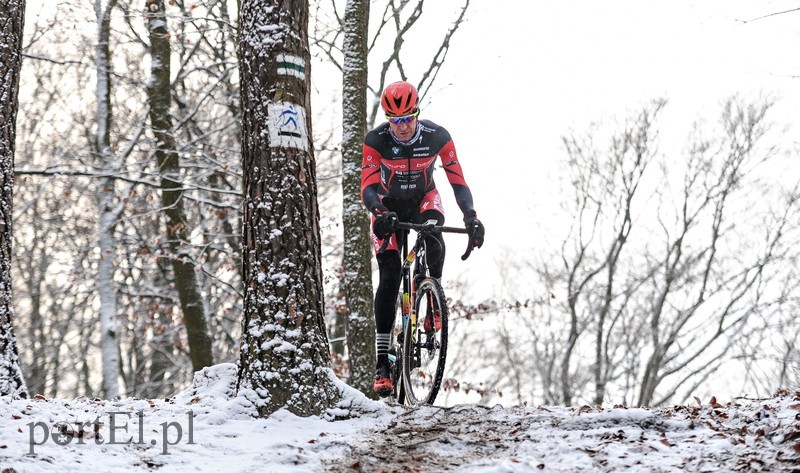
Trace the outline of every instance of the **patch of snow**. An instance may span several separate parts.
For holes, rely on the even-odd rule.
[[[793,471],[800,463],[800,392],[782,391],[770,399],[742,400],[719,405],[714,399],[708,404],[654,409],[613,407],[497,406],[462,405],[445,408],[432,406],[411,408],[368,398],[328,373],[340,394],[340,401],[321,416],[302,418],[282,409],[265,419],[255,417],[255,392],[244,387],[236,393],[237,366],[226,362],[196,372],[192,385],[170,399],[127,399],[115,401],[80,398],[71,400],[0,398],[0,466],[14,472],[81,472],[98,468],[104,471],[149,472],[155,469],[167,472],[223,471],[228,472],[384,471],[417,471],[505,472],[528,471],[559,472],[594,471]]]

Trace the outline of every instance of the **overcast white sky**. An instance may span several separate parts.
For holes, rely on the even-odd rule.
[[[692,119],[703,113],[715,115],[721,102],[732,93],[770,93],[782,97],[779,109],[797,111],[800,68],[800,11],[746,22],[769,14],[800,7],[795,1],[707,0],[703,1],[567,0],[556,2],[508,0],[472,0],[467,22],[459,29],[433,92],[424,98],[422,115],[446,127],[453,136],[480,215],[487,228],[487,246],[466,263],[461,263],[454,251],[449,252],[446,274],[479,267],[482,275],[494,270],[494,260],[507,248],[531,248],[528,235],[518,230],[521,220],[549,226],[557,200],[552,184],[557,162],[565,156],[559,140],[572,127],[582,129],[588,122],[614,116],[621,118],[650,99],[663,96],[669,99],[665,126],[674,128],[678,140],[688,134]],[[426,2],[425,21],[406,45],[419,58],[419,71],[423,71],[460,2]],[[460,216],[446,181],[437,178],[448,208],[448,223],[460,223]],[[452,237],[452,247],[462,245]],[[405,70],[414,75],[413,66]]]

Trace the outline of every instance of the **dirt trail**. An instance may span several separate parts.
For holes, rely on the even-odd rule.
[[[394,418],[387,427],[370,435],[368,441],[354,447],[344,458],[331,463],[326,471],[345,472],[362,471],[380,473],[415,471],[446,471],[474,463],[482,458],[500,456],[516,443],[530,438],[527,433],[529,425],[542,418],[531,416],[523,416],[498,407],[494,409],[482,406],[456,406],[448,408],[429,407],[407,410]],[[492,410],[502,412],[502,416],[492,416]]]
[[[536,471],[551,472],[612,472],[616,471],[667,472],[697,471],[702,472],[800,471],[800,392],[783,391],[771,399],[762,399],[721,405],[713,398],[709,404],[655,409],[616,406],[609,408],[584,406],[575,408],[555,407],[514,407],[510,408],[464,405],[447,408],[430,407],[416,408],[393,407],[397,413],[389,424],[348,442],[348,452],[325,465],[324,471],[385,473],[410,471],[437,472],[443,471],[482,472]]]

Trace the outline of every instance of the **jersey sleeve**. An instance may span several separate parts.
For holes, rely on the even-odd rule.
[[[459,162],[455,147],[451,138],[442,148],[439,153],[445,173],[452,187],[457,204],[463,213],[474,210],[473,205],[473,197],[464,177],[463,171]]]
[[[370,212],[374,213],[376,207],[381,204],[377,191],[380,184],[380,166],[381,156],[379,152],[367,144],[363,144],[363,150],[361,184],[361,198],[363,203]]]

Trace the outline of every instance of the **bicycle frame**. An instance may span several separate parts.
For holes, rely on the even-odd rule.
[[[399,382],[400,378],[398,374],[403,370],[404,338],[406,333],[416,334],[418,319],[416,311],[417,303],[417,287],[428,275],[426,236],[436,233],[468,233],[465,228],[459,228],[438,226],[436,220],[429,220],[422,224],[399,222],[397,227],[396,236],[400,255],[403,256],[401,269],[402,275],[401,332],[396,341],[395,350],[397,356],[394,361],[395,370],[394,377],[398,381],[395,385],[397,389],[396,394],[399,402],[412,402],[413,396],[406,391],[406,386]],[[414,245],[409,249],[408,241],[410,230],[415,230],[417,233]],[[388,244],[388,237],[381,247],[380,252],[384,251]],[[467,258],[472,248],[469,244],[463,259]]]
[[[407,253],[402,262],[402,285],[403,289],[402,300],[402,331],[405,332],[406,324],[410,322],[414,328],[416,324],[416,315],[414,310],[416,297],[416,287],[419,279],[424,278],[427,271],[426,250],[426,244],[424,236],[418,234],[414,246]],[[403,233],[403,242],[401,248],[401,255],[407,251],[408,238],[410,231],[407,229],[402,229]],[[411,266],[415,264],[412,278]]]
[[[398,237],[398,244],[401,256],[408,251],[402,262],[402,278],[403,298],[402,305],[403,323],[402,327],[405,331],[405,325],[410,317],[413,329],[415,327],[416,319],[414,311],[416,296],[416,287],[418,280],[425,277],[428,269],[426,258],[426,236],[435,233],[468,233],[466,229],[461,228],[438,226],[436,220],[429,220],[422,224],[417,224],[401,222],[398,225],[398,230],[402,231],[402,242]],[[407,250],[410,230],[415,230],[417,234],[415,243],[411,250]],[[415,263],[414,278],[411,277],[411,265]],[[466,255],[467,257],[472,248],[468,248]]]

